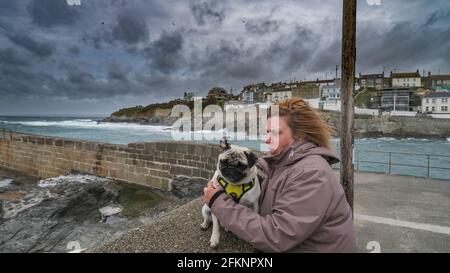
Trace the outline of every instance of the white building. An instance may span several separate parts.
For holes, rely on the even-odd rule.
[[[324,98],[325,101],[331,101],[340,100],[341,96],[341,88],[340,81],[335,81],[334,83],[329,85],[325,85],[321,86],[321,97]]]
[[[267,96],[267,100],[270,101],[275,102],[283,100],[290,99],[292,96],[292,91],[284,90],[280,91],[273,91],[269,93],[271,94]]]
[[[422,99],[422,112],[425,113],[431,112],[432,113],[439,113],[446,114],[450,113],[449,111],[450,107],[449,100],[450,102],[450,92],[432,92],[425,95]]]
[[[421,87],[422,85],[421,76],[418,71],[414,72],[398,73],[393,73],[391,72],[392,87]]]

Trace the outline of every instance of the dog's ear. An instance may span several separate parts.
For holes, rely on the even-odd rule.
[[[258,157],[254,152],[250,151],[246,151],[244,152],[247,158],[248,164],[248,168],[249,168],[253,167],[256,163],[258,159]]]
[[[229,143],[228,142],[226,137],[223,137],[222,141],[221,139],[220,142],[220,146],[224,151],[229,149],[231,148]]]

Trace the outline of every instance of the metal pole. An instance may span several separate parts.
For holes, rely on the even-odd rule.
[[[356,48],[356,14],[357,0],[343,0],[343,14],[342,37],[342,51],[341,86],[342,90],[341,103],[340,129],[341,137],[341,158],[340,177],[341,183],[345,191],[347,200],[353,211],[354,189],[354,171],[352,161],[353,140],[354,114],[353,96],[354,90],[355,70]]]
[[[389,152],[389,159],[388,170],[388,174],[391,174],[391,164],[392,152]]]
[[[431,177],[430,176],[430,155],[427,155],[427,178]]]
[[[359,150],[356,150],[356,170],[359,170]]]

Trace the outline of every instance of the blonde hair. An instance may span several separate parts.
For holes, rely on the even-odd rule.
[[[279,116],[285,118],[288,125],[292,132],[293,138],[297,140],[301,137],[316,144],[318,146],[330,148],[331,146],[331,135],[335,130],[323,120],[321,114],[310,106],[307,102],[299,98],[293,98],[277,102],[275,105],[279,107]],[[268,117],[272,117],[272,110],[269,108]]]

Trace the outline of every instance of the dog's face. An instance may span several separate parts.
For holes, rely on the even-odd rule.
[[[221,143],[223,150],[218,159],[218,168],[223,178],[229,182],[233,183],[248,182],[246,181],[242,181],[250,176],[257,160],[257,155],[247,148],[231,145],[225,142],[227,144]]]

